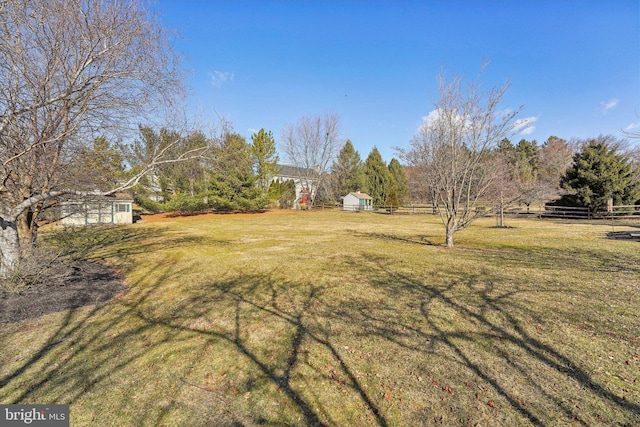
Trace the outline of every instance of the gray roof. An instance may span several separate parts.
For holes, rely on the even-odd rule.
[[[289,177],[299,177],[314,176],[315,172],[313,169],[300,168],[295,166],[283,165],[277,165],[275,166],[281,170],[276,176]]]

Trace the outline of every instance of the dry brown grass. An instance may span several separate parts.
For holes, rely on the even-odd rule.
[[[223,215],[168,219],[121,228],[88,230],[63,241],[70,248],[80,239],[87,255],[122,269],[131,291],[110,303],[49,315],[24,323],[5,325],[0,333],[0,403],[71,403],[73,425],[135,426],[144,425],[506,425],[640,425],[640,329],[637,315],[640,304],[640,243],[605,239],[611,226],[513,219],[508,230],[493,228],[493,220],[482,220],[456,236],[456,249],[442,248],[443,232],[435,217],[321,212],[282,212],[241,216]]]

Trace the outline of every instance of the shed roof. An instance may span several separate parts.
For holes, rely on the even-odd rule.
[[[373,198],[367,194],[366,193],[358,192],[352,192],[348,194],[353,196],[359,199],[369,200],[373,200]]]

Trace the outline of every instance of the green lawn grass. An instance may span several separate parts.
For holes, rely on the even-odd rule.
[[[46,237],[63,243],[77,254],[115,266],[123,272],[130,290],[111,302],[3,326],[0,336],[0,403],[70,403],[72,426],[341,425],[434,425],[640,425],[640,242],[607,240],[611,225],[509,219],[507,229],[494,228],[495,219],[482,219],[456,235],[456,248],[443,248],[444,231],[437,217],[426,215],[384,215],[361,213],[289,211],[249,215],[211,215],[65,233],[51,230]]]

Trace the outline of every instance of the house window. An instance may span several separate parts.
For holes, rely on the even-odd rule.
[[[116,211],[117,213],[124,212],[129,212],[130,210],[130,205],[125,203],[120,203],[122,204],[116,204]]]
[[[82,205],[78,203],[68,203],[63,205],[63,215],[72,215],[78,213],[82,211]]]

